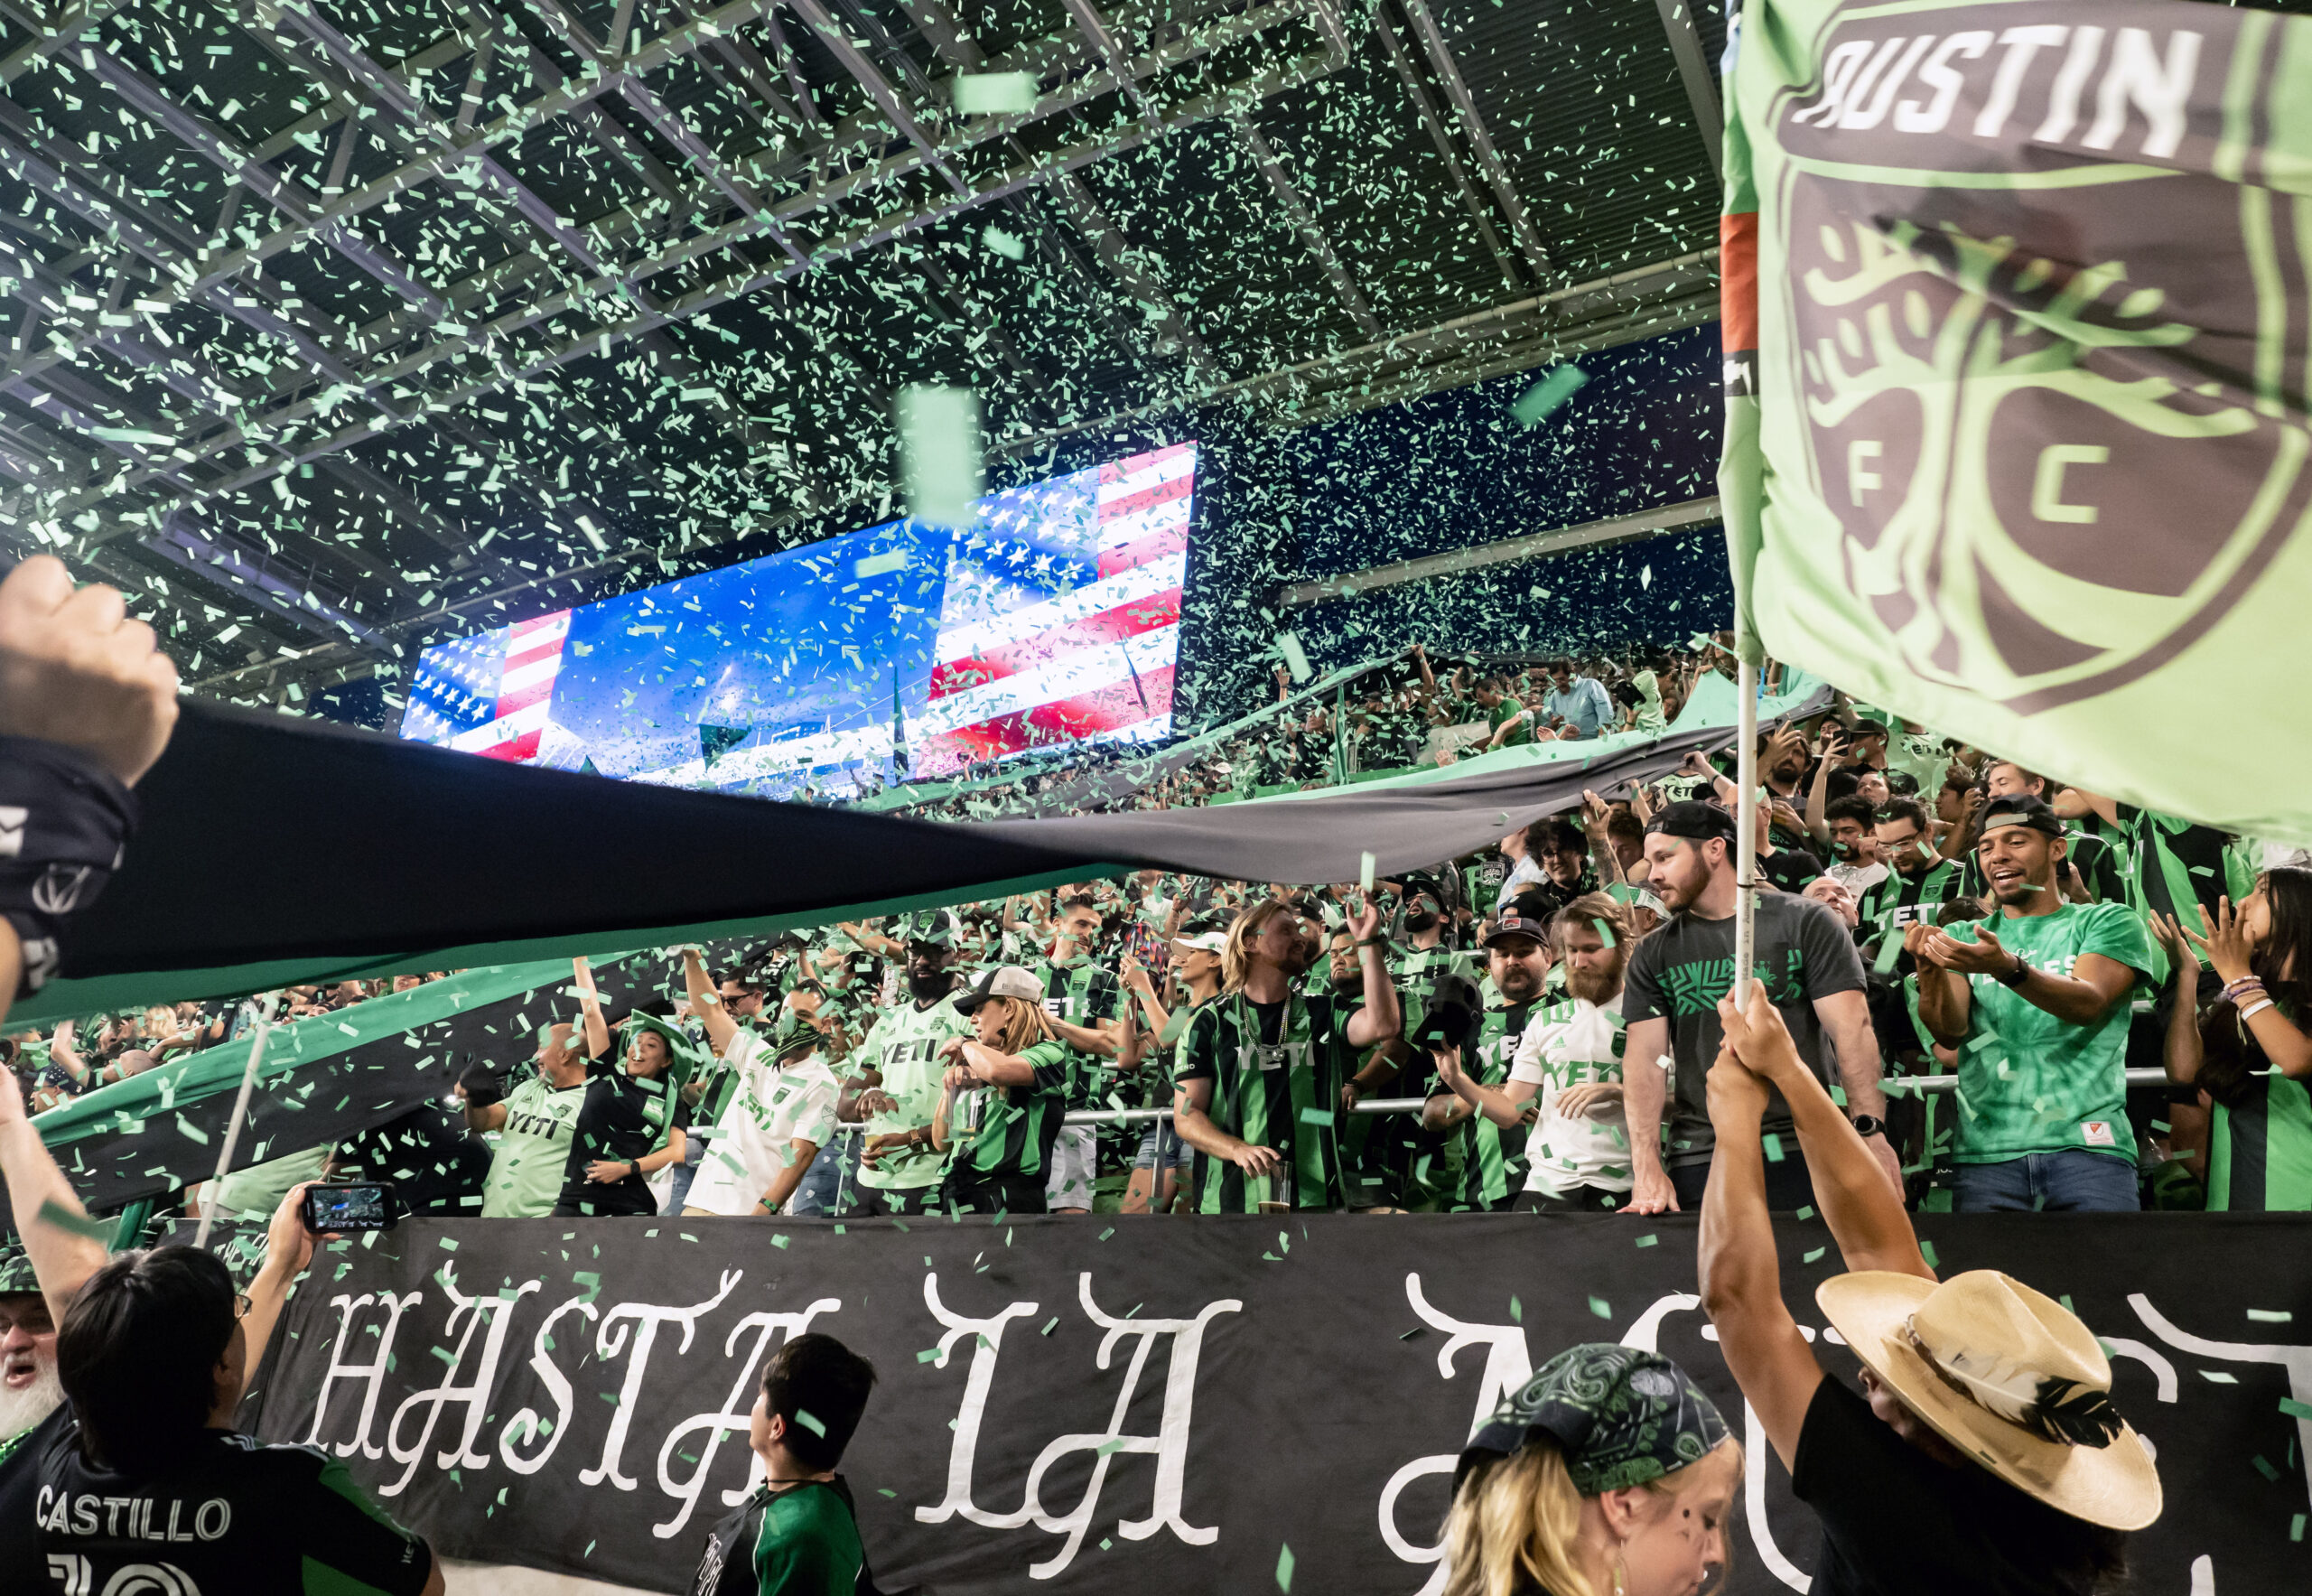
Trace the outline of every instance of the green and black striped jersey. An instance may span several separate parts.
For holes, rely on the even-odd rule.
[[[1462,1154],[1459,1188],[1450,1196],[1449,1208],[1455,1211],[1485,1211],[1495,1208],[1524,1187],[1527,1139],[1523,1130],[1504,1130],[1480,1112],[1473,1114],[1457,1128]],[[1488,1009],[1475,1058],[1467,1068],[1470,1078],[1478,1084],[1499,1089],[1507,1084],[1512,1060],[1532,1019],[1570,1008],[1570,1003],[1526,1003]]]
[[[977,1088],[985,1094],[978,1128],[968,1146],[958,1148],[950,1167],[950,1179],[975,1179],[1011,1174],[1038,1175],[1048,1171],[1050,1152],[1066,1114],[1070,1082],[1076,1071],[1072,1050],[1057,1039],[1035,1043],[1019,1056],[1035,1073],[1027,1085]]]
[[[1274,1181],[1251,1179],[1235,1163],[1198,1152],[1193,1182],[1199,1212],[1255,1212],[1263,1200],[1282,1200],[1300,1209],[1325,1209],[1341,1207],[1345,1197],[1338,1122],[1341,1083],[1355,1067],[1343,1031],[1353,1009],[1328,997],[1294,994],[1276,1003],[1254,1003],[1240,991],[1226,994],[1194,1011],[1176,1056],[1175,1082],[1212,1081],[1210,1116],[1217,1127],[1254,1145],[1273,1147],[1284,1155],[1285,1174]]]

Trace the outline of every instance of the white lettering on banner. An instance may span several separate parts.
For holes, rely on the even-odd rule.
[[[397,1298],[389,1293],[335,1296],[329,1304],[340,1311],[338,1332],[330,1344],[330,1359],[315,1403],[312,1423],[303,1443],[319,1445],[332,1388],[340,1378],[360,1384],[365,1394],[352,1438],[333,1447],[340,1459],[359,1452],[365,1459],[378,1460],[384,1456],[383,1449],[369,1442],[369,1432],[378,1401],[381,1383],[392,1360],[394,1340],[404,1311],[421,1300],[423,1293],[414,1292]],[[367,1363],[347,1363],[342,1354],[352,1339],[354,1316],[373,1302],[387,1311],[383,1326],[374,1327],[379,1338],[373,1358]]]
[[[554,1328],[564,1315],[576,1310],[592,1321],[599,1312],[586,1295],[572,1297],[548,1315],[534,1337],[530,1367],[541,1384],[551,1392],[557,1409],[550,1419],[543,1419],[533,1408],[524,1407],[511,1417],[499,1434],[498,1454],[510,1470],[526,1476],[540,1471],[569,1431],[573,1409],[573,1387],[548,1356]],[[548,1436],[546,1442],[533,1457],[522,1459],[515,1450],[532,1442],[541,1432]]]
[[[687,1352],[699,1318],[720,1305],[743,1277],[742,1271],[726,1270],[722,1273],[720,1288],[711,1299],[685,1309],[644,1303],[620,1303],[602,1318],[596,1338],[597,1358],[605,1362],[620,1356],[628,1345],[627,1321],[635,1325],[628,1367],[599,1462],[578,1475],[581,1484],[594,1485],[607,1479],[620,1490],[637,1489],[637,1481],[620,1472],[619,1464],[639,1397],[648,1358],[661,1324],[679,1323],[682,1338],[677,1351]]]
[[[946,1368],[956,1340],[967,1334],[974,1339],[974,1352],[958,1414],[954,1423],[946,1496],[937,1507],[918,1507],[914,1513],[918,1523],[937,1524],[957,1516],[982,1526],[1001,1526],[994,1517],[975,1506],[972,1499],[973,1463],[1006,1325],[1012,1319],[1032,1316],[1039,1306],[1034,1302],[1013,1302],[991,1318],[965,1318],[947,1310],[938,1296],[937,1273],[926,1274],[924,1291],[928,1309],[946,1329],[937,1345],[932,1367]]]
[[[939,1305],[931,1280],[927,1279],[927,1302],[949,1330],[941,1345],[941,1363],[954,1337],[966,1333],[982,1336],[965,1399],[978,1410],[958,1415],[950,1467],[948,1498],[937,1508],[917,1508],[918,1520],[934,1524],[956,1515],[989,1527],[1013,1528],[1032,1521],[1046,1533],[1067,1535],[1065,1545],[1053,1557],[1030,1565],[1031,1578],[1050,1580],[1068,1568],[1097,1509],[1109,1461],[1117,1452],[1154,1453],[1157,1462],[1151,1513],[1146,1518],[1120,1520],[1117,1532],[1126,1540],[1144,1540],[1167,1528],[1187,1545],[1211,1545],[1218,1528],[1188,1526],[1181,1515],[1195,1382],[1204,1331],[1217,1315],[1242,1311],[1242,1301],[1226,1298],[1207,1304],[1192,1319],[1118,1319],[1099,1309],[1092,1296],[1092,1275],[1079,1274],[1079,1302],[1087,1318],[1105,1330],[1095,1361],[1102,1370],[1110,1367],[1119,1338],[1136,1341],[1106,1429],[1102,1433],[1060,1435],[1046,1446],[1030,1470],[1021,1508],[1001,1515],[982,1510],[971,1502],[972,1447],[975,1445],[1003,1321],[1036,1307],[1016,1303],[992,1321],[963,1321]],[[1173,1337],[1157,1435],[1126,1435],[1121,1427],[1158,1336]],[[1054,1463],[1085,1451],[1095,1455],[1085,1493],[1074,1508],[1062,1516],[1047,1512],[1039,1498],[1043,1479]],[[980,1381],[982,1352],[986,1355],[987,1381]]]
[[[1824,56],[1816,98],[1796,105],[1788,117],[1790,126],[1857,133],[1889,127],[1901,135],[1934,135],[1946,129],[1972,78],[1981,79],[1980,107],[1968,127],[1975,138],[1996,139],[2005,134],[2022,100],[2028,78],[2046,50],[2065,51],[2047,80],[2031,141],[2044,145],[2073,144],[2099,152],[2115,151],[2133,117],[2140,117],[2144,129],[2140,154],[2152,161],[2175,157],[2185,135],[2205,35],[2190,30],[2117,29],[2105,53],[2106,28],[2043,23],[2009,27],[1996,36],[2001,51],[1984,73],[1972,66],[1990,55],[1994,37],[1989,30],[1969,30],[1940,38],[1925,35],[1842,40]],[[1933,98],[1897,98],[1913,82],[1933,89]],[[2093,122],[2080,133],[2093,84]]]
[[[727,1434],[748,1433],[752,1402],[745,1394],[753,1386],[771,1335],[783,1329],[788,1340],[805,1333],[816,1314],[840,1311],[840,1298],[819,1298],[797,1313],[756,1312],[742,1318],[726,1339],[723,1356],[729,1360],[750,1330],[756,1331],[751,1347],[738,1361],[738,1373],[718,1412],[695,1414],[670,1431],[661,1444],[657,1460],[657,1479],[661,1489],[682,1504],[673,1519],[652,1526],[653,1536],[664,1539],[677,1534],[690,1518],[721,1443]],[[692,1432],[704,1429],[710,1433],[687,1480],[675,1480],[668,1462]],[[724,1506],[735,1507],[747,1496],[752,1482],[722,1492]]]
[[[2278,1364],[2288,1371],[2291,1397],[2298,1404],[2312,1405],[2312,1345],[2258,1344],[2216,1341],[2183,1331],[2161,1314],[2143,1293],[2131,1293],[2127,1301],[2148,1328],[2164,1343],[2197,1357],[2244,1362]],[[2298,1414],[2297,1457],[2307,1481],[2307,1497],[2312,1498],[2312,1418]]]
[[[1449,1336],[1436,1358],[1440,1374],[1449,1381],[1456,1377],[1455,1358],[1466,1347],[1483,1345],[1487,1356],[1476,1392],[1471,1433],[1489,1417],[1504,1397],[1521,1387],[1533,1369],[1523,1326],[1515,1324],[1467,1324],[1428,1304],[1418,1272],[1406,1276],[1405,1288],[1410,1306],[1427,1325]],[[1378,1505],[1378,1526],[1384,1544],[1403,1562],[1435,1565],[1418,1596],[1435,1596],[1446,1583],[1442,1543],[1422,1547],[1405,1539],[1396,1521],[1396,1504],[1403,1490],[1415,1480],[1432,1474],[1451,1474],[1459,1455],[1450,1452],[1416,1459],[1397,1470],[1383,1488]]]
[[[443,1334],[459,1337],[444,1374],[436,1385],[412,1394],[397,1405],[388,1423],[385,1448],[393,1460],[406,1465],[398,1479],[378,1488],[379,1497],[397,1496],[406,1488],[432,1439],[443,1405],[455,1402],[465,1407],[464,1433],[438,1455],[437,1469],[487,1468],[489,1456],[474,1449],[482,1426],[490,1414],[490,1398],[514,1308],[523,1298],[541,1288],[540,1281],[525,1282],[517,1291],[470,1297],[458,1289],[453,1269],[446,1265],[438,1278],[452,1304]],[[462,1386],[456,1384],[475,1332],[488,1321],[480,1363],[471,1381]],[[405,1448],[400,1442],[404,1419],[415,1410],[423,1410],[424,1421],[415,1440]]]

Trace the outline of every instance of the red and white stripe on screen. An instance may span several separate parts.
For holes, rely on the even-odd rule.
[[[1176,658],[1195,462],[1194,444],[1181,444],[1102,467],[1097,490],[1097,578],[1081,588],[976,621],[941,629],[922,733],[937,739],[964,733],[969,758],[1012,750],[1037,741],[1019,717],[1046,705],[1055,713],[1034,719],[1047,730],[1085,735],[1161,718],[1170,708],[1170,667]],[[984,739],[966,735],[984,722],[990,734]]]
[[[553,692],[567,636],[571,611],[566,610],[519,622],[508,629],[505,658],[494,717],[483,725],[456,735],[451,746],[490,758],[517,762],[535,758],[549,714]]]

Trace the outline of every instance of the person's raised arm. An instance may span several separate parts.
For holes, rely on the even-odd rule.
[[[1160,1036],[1170,1025],[1170,1013],[1159,997],[1152,979],[1147,971],[1128,950],[1123,956],[1121,964],[1121,983],[1136,997],[1137,1004],[1147,1019],[1149,1033]],[[1128,1003],[1125,1006],[1128,1012],[1133,1005]]]
[[[1767,1083],[1741,1063],[1729,1045],[1722,1050],[1707,1076],[1708,1104],[1716,1140],[1700,1219],[1698,1273],[1702,1304],[1715,1329],[1725,1360],[1785,1468],[1794,1467],[1806,1414],[1824,1375],[1783,1298],[1776,1245],[1766,1194],[1761,1126],[1769,1095]]]
[[[1585,789],[1582,794],[1584,833],[1602,881],[1610,883],[1621,883],[1627,879],[1612,844],[1609,832],[1610,810],[1605,800],[1596,792]]]
[[[2050,804],[2058,818],[2073,820],[2084,819],[2093,817],[2116,827],[2121,825],[2116,801],[2107,797],[2089,792],[2074,787],[2065,787],[2056,794]]]
[[[738,1024],[722,1002],[718,990],[710,982],[698,947],[685,947],[683,952],[685,988],[692,1011],[701,1017],[713,1051],[719,1059],[726,1052],[738,1030]]]
[[[1828,849],[1831,840],[1825,814],[1829,779],[1833,762],[1832,754],[1827,751],[1817,761],[1813,778],[1810,785],[1804,821],[1807,833],[1819,848]]]
[[[1632,1021],[1626,1031],[1624,1101],[1633,1180],[1632,1199],[1619,1211],[1638,1214],[1680,1211],[1681,1207],[1660,1155],[1660,1133],[1668,1095],[1667,1078],[1656,1061],[1671,1049],[1668,1019],[1659,1016]]]
[[[108,1255],[103,1242],[71,1227],[70,1221],[89,1222],[87,1211],[28,1117],[21,1087],[13,1070],[0,1068],[0,1178],[5,1180],[14,1222],[49,1309],[51,1322],[61,1326],[70,1305],[88,1279],[103,1265]],[[0,920],[0,976],[7,975],[20,956],[14,929]],[[69,1221],[61,1226],[42,1216],[51,1207]]]
[[[86,1081],[89,1067],[77,1050],[77,1026],[73,1021],[66,1019],[58,1022],[51,1037],[48,1055],[50,1061],[63,1069],[77,1083]],[[9,939],[12,948],[16,945],[12,927]]]
[[[2153,911],[2149,916],[2151,931],[2170,959],[2173,987],[2170,1016],[2164,1040],[2163,1064],[2169,1079],[2179,1085],[2194,1085],[2205,1057],[2198,1028],[2196,992],[2201,964],[2190,944],[2182,937],[2177,919]]]
[[[299,1182],[286,1193],[268,1222],[266,1250],[261,1265],[248,1286],[249,1311],[242,1321],[249,1381],[254,1382],[261,1370],[273,1331],[293,1284],[310,1266],[318,1239],[303,1223],[303,1198],[310,1182]]]
[[[2261,990],[2250,988],[2238,1000],[2239,1015],[2276,1069],[2288,1078],[2300,1079],[2312,1075],[2312,1041]],[[2202,930],[2181,924],[2180,930],[2227,984],[2252,978],[2251,948],[2241,913],[2228,896],[2219,899],[2216,916],[2212,921],[2205,907],[2198,907]],[[2179,989],[2177,1008],[2189,1006],[2191,988]],[[2091,956],[2082,956],[2083,966]]]
[[[1895,1272],[1935,1278],[1922,1255],[1898,1185],[1886,1181],[1881,1161],[1799,1056],[1780,1014],[1754,979],[1748,1014],[1735,1013],[1730,999],[1720,999],[1720,1018],[1737,1058],[1751,1072],[1780,1091],[1792,1115],[1819,1207],[1850,1270]]]
[[[1347,926],[1356,941],[1364,984],[1364,1003],[1351,1015],[1342,1033],[1352,1048],[1364,1049],[1397,1037],[1402,1030],[1402,1014],[1398,997],[1384,958],[1384,942],[1379,932],[1380,916],[1378,906],[1369,901],[1347,913]]]
[[[590,1059],[601,1059],[608,1055],[611,1048],[611,1033],[601,1010],[599,994],[592,976],[589,961],[582,956],[573,960],[574,984],[582,1011],[585,1056]]]

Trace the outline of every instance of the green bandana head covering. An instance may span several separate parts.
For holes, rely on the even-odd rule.
[[[629,1014],[620,1023],[628,1031],[624,1046],[630,1047],[636,1029],[656,1031],[664,1039],[669,1053],[669,1064],[665,1078],[676,1088],[697,1075],[704,1061],[693,1040],[684,1031],[663,1017],[637,1011]]]
[[[1717,1408],[1678,1366],[1657,1354],[1617,1344],[1594,1343],[1575,1346],[1550,1359],[1501,1405],[1469,1441],[1456,1467],[1455,1489],[1474,1468],[1515,1452],[1538,1436],[1548,1436],[1563,1451],[1574,1488],[1583,1497],[1645,1484],[1700,1461],[1730,1433]]]
[[[0,1247],[0,1295],[6,1295],[36,1293],[41,1289],[21,1240],[12,1236]]]

